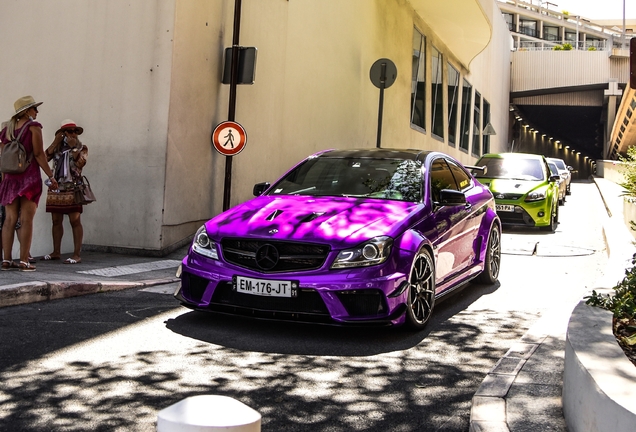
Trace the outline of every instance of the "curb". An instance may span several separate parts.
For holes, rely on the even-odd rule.
[[[103,292],[123,290],[133,288],[142,288],[179,282],[180,278],[175,278],[154,279],[142,281],[130,282],[103,281],[91,282],[48,282],[38,281],[9,285],[0,287],[0,307],[12,306],[53,300]]]

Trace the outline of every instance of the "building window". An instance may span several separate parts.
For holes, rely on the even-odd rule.
[[[444,137],[444,121],[443,110],[444,106],[443,101],[443,63],[442,54],[434,47],[432,47],[431,65],[432,71],[432,92],[431,97],[432,121],[431,130],[433,134],[443,139]]]
[[[448,75],[447,79],[448,91],[448,143],[454,147],[456,144],[457,122],[457,113],[458,109],[457,106],[459,90],[459,82],[460,74],[449,62],[448,67]]]
[[[470,134],[470,110],[472,95],[472,86],[464,79],[462,88],[461,119],[460,142],[460,148],[468,152],[470,139],[469,132]]]
[[[519,33],[533,37],[537,37],[538,36],[537,27],[537,23],[536,21],[524,20],[520,20]]]
[[[508,26],[509,31],[516,31],[514,24],[513,14],[507,13],[503,13],[503,15],[504,19]]]
[[[472,154],[477,157],[481,156],[480,155],[480,146],[481,120],[481,95],[477,92],[475,92],[474,102],[473,119],[473,139]]]
[[[559,35],[559,28],[557,27],[545,26],[543,28],[543,39],[549,41],[558,41],[560,40]]]
[[[426,38],[416,29],[414,29],[413,44],[412,75],[411,106],[411,124],[425,130],[425,109],[426,83],[425,79],[426,75],[426,59],[425,52]]]
[[[487,100],[483,99],[483,112],[482,116],[485,129],[490,123],[490,104]],[[490,153],[490,133],[486,134],[483,134],[482,139],[482,154]]]

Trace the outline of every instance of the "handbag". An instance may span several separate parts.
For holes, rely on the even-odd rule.
[[[0,172],[8,174],[19,174],[24,172],[30,164],[33,157],[33,152],[27,156],[26,150],[20,140],[24,132],[32,122],[29,121],[23,125],[17,137],[5,144],[0,155]]]
[[[85,205],[96,201],[96,198],[91,188],[90,183],[86,177],[82,176],[81,182],[76,187],[74,191],[75,200],[77,204]]]
[[[49,190],[47,195],[46,202],[46,206],[53,206],[57,207],[60,206],[69,206],[76,205],[75,193],[74,190],[62,191],[52,192],[54,191]]]

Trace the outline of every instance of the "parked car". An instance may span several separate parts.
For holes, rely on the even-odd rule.
[[[211,219],[197,231],[191,246],[179,269],[181,284],[174,296],[185,306],[196,310],[261,318],[335,324],[407,325],[414,329],[423,329],[431,316],[436,300],[475,279],[480,283],[495,284],[499,274],[501,250],[501,228],[492,193],[477,181],[458,161],[443,153],[415,150],[364,149],[360,150],[330,150],[317,153],[300,162],[273,184],[261,183],[254,186],[254,198]]]
[[[561,177],[551,175],[545,156],[521,153],[501,153],[499,154],[487,154],[481,157],[475,165],[487,167],[484,172],[473,171],[480,182],[489,187],[495,198],[497,212],[503,225],[516,225],[538,227],[553,232],[557,229],[558,221],[558,187],[557,182]]]
[[[557,166],[552,162],[548,161],[548,166],[550,170],[550,174],[553,176],[559,176],[559,180],[557,182],[559,192],[558,197],[558,205],[564,205],[566,201],[566,180],[560,176]]]
[[[566,186],[566,195],[571,195],[571,190],[570,185],[571,183],[572,173],[574,170],[572,166],[568,166],[562,159],[554,158],[547,158],[547,162],[554,162],[558,170],[560,176],[565,180]]]

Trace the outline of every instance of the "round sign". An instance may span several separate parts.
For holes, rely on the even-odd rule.
[[[233,156],[242,151],[246,144],[247,136],[245,129],[238,123],[231,121],[225,121],[216,126],[212,135],[212,141],[216,150],[221,154],[227,156]]]
[[[381,58],[375,62],[372,66],[370,70],[370,77],[371,81],[376,87],[381,88],[387,88],[391,86],[395,81],[397,76],[397,69],[394,63],[390,60],[385,58]]]

